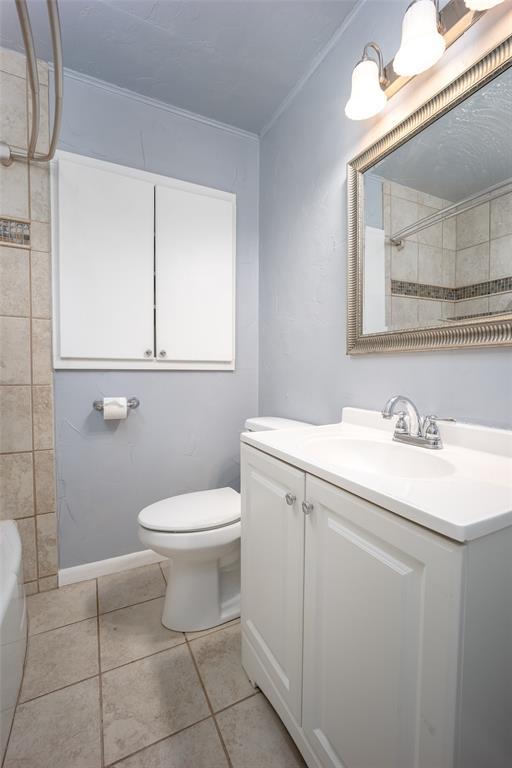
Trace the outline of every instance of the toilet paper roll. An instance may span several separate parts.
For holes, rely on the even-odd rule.
[[[103,399],[103,416],[104,420],[126,419],[128,412],[127,397],[107,397]]]

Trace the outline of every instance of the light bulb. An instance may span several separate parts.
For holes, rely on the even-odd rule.
[[[393,68],[398,75],[411,76],[424,72],[432,66],[441,58],[446,46],[444,38],[437,29],[437,11],[435,3],[431,0],[416,0],[408,8],[403,19],[401,44],[393,62]]]
[[[465,5],[469,10],[478,11],[484,11],[496,6],[500,4],[504,0],[465,0]]]
[[[350,97],[345,107],[345,113],[348,118],[354,120],[361,120],[369,118],[375,115],[385,107],[387,98],[381,87],[379,77],[379,68],[376,62],[371,59],[364,59],[355,66],[352,75],[352,85]]]

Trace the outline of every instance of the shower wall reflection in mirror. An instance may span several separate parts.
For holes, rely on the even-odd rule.
[[[362,332],[366,334],[445,326],[474,318],[486,318],[512,312],[512,69],[510,67],[391,153],[364,173],[364,276]]]

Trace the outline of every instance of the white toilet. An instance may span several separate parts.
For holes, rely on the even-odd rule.
[[[138,516],[138,536],[144,545],[169,559],[169,572],[162,621],[165,627],[178,631],[197,631],[218,625],[240,616],[240,544],[241,522],[240,495],[230,487],[179,495],[161,500],[143,509]],[[259,417],[246,420],[245,430],[252,431],[305,427],[307,423],[272,417]]]

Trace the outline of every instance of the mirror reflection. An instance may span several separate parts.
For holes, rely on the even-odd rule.
[[[364,173],[364,251],[363,334],[442,326],[467,320],[512,312],[512,71],[512,67],[498,76]]]

